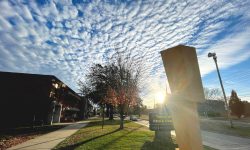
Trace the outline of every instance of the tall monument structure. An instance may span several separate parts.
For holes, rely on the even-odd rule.
[[[161,54],[165,70],[168,80],[171,91],[171,97],[169,101],[169,106],[175,130],[176,135],[176,139],[180,150],[203,150],[199,119],[197,111],[197,104],[205,100],[201,78],[196,51],[195,48],[182,45],[180,45],[160,52]]]

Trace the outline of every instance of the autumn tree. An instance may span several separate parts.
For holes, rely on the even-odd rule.
[[[238,96],[235,90],[232,90],[229,102],[229,106],[232,114],[237,116],[238,118],[242,117],[240,116],[243,115],[244,111],[244,105],[241,100]]]
[[[139,86],[141,74],[141,68],[138,61],[133,60],[132,56],[117,51],[110,60],[110,62],[103,65],[99,64],[95,64],[91,67],[89,72],[86,77],[86,84],[87,82],[89,92],[84,94],[89,97],[95,103],[100,105],[104,108],[105,105],[108,111],[109,109],[109,115],[111,119],[113,115],[113,109],[115,106],[118,110],[120,115],[120,129],[123,129],[123,123],[125,111],[137,105],[139,96]]]
[[[120,129],[123,129],[123,126],[125,111],[137,105],[139,101],[138,102],[139,94],[138,96],[139,90],[139,85],[141,74],[141,69],[139,64],[133,60],[131,56],[120,54],[122,53],[117,52],[114,57],[114,60],[110,66],[115,67],[112,69],[112,84],[110,84],[106,100],[107,100],[107,103],[112,105],[113,106],[118,108],[120,116]]]
[[[247,101],[243,101],[244,109],[244,115],[248,117],[250,116],[250,103]]]

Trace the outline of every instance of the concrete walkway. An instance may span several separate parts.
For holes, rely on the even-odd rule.
[[[201,131],[202,135],[203,144],[210,147],[220,150],[250,150],[250,139],[248,138],[243,138],[235,136],[233,136],[222,134],[210,132],[204,131],[203,130]],[[136,122],[134,122],[148,127],[149,127],[149,122],[145,120],[140,120]],[[173,133],[171,130],[171,134],[173,135],[175,134],[174,130]]]
[[[49,150],[53,148],[58,144],[81,128],[87,125],[89,123],[86,121],[84,122],[78,122],[67,126],[63,128],[47,134],[43,135],[27,141],[25,142],[10,148],[8,150],[45,150]]]

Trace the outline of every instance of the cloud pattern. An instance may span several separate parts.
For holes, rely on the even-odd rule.
[[[71,87],[76,90],[78,89],[77,84],[77,80],[83,80],[88,68],[93,62],[98,63],[107,62],[116,49],[127,52],[132,50],[134,59],[144,56],[144,64],[147,69],[148,80],[144,82],[145,88],[142,94],[146,101],[152,98],[152,91],[158,90],[165,86],[165,75],[160,56],[160,51],[179,44],[183,44],[193,46],[197,48],[198,57],[201,70],[203,76],[215,70],[213,62],[206,57],[208,51],[215,51],[221,59],[221,67],[226,68],[230,67],[247,59],[250,57],[250,27],[250,17],[249,13],[250,5],[250,1],[244,1],[236,0],[232,1],[210,0],[203,1],[189,0],[159,0],[153,1],[149,0],[127,1],[118,0],[114,1],[108,0],[101,1],[75,0],[59,0],[49,1],[45,0],[35,1],[26,1],[4,0],[0,2],[0,70],[34,73],[51,74],[55,75],[65,82]]]

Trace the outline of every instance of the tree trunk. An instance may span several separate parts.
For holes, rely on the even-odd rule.
[[[123,129],[124,127],[123,122],[124,118],[123,117],[123,113],[121,113],[120,120],[120,129]]]
[[[139,112],[138,113],[140,119],[141,116],[141,109],[139,105]]]
[[[122,105],[120,108],[120,129],[123,129],[124,127],[124,109]]]
[[[102,130],[104,126],[104,114],[105,116],[104,111],[104,107],[103,105],[102,114]]]
[[[109,120],[113,120],[113,106],[111,104],[109,112]]]
[[[106,104],[106,114],[105,112],[106,117],[109,117],[110,111],[110,104]]]

